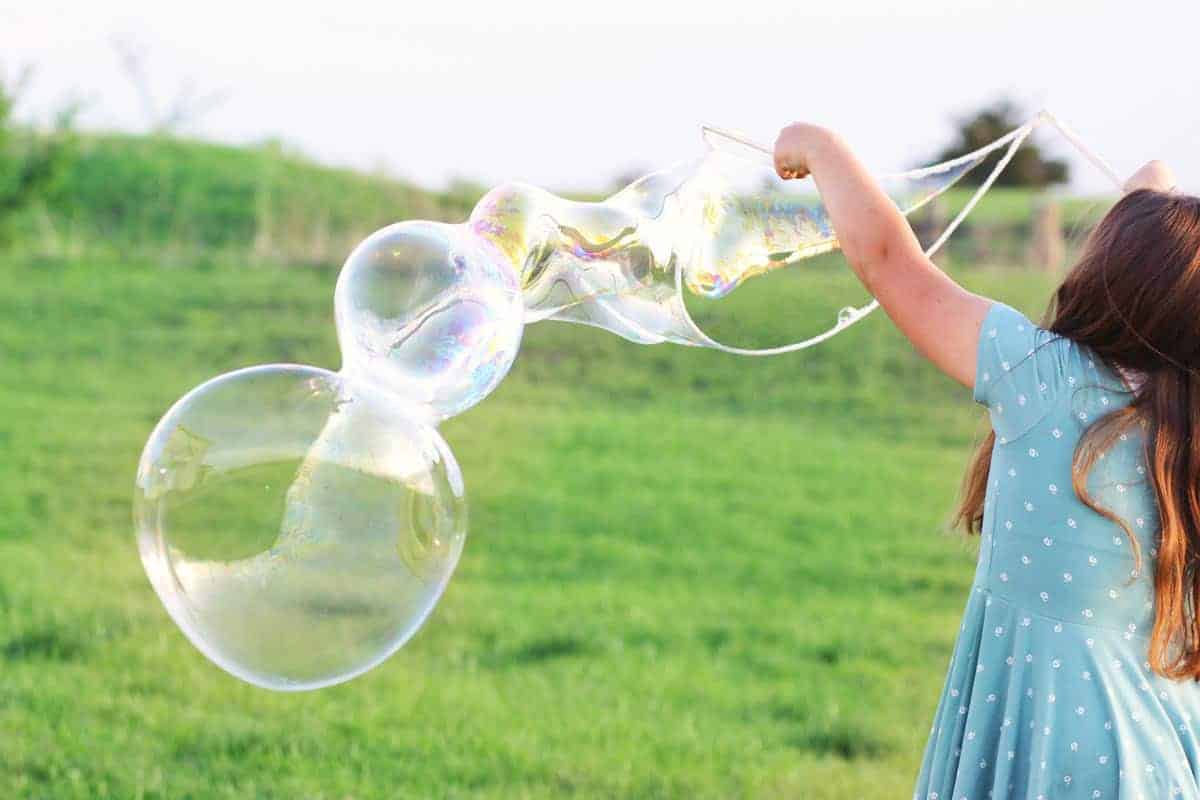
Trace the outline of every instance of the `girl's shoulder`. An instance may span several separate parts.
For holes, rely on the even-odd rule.
[[[994,303],[983,320],[978,340],[974,399],[988,408],[998,441],[1002,444],[1022,436],[1052,413],[1072,418],[1085,427],[1099,415],[1117,409],[1129,401],[1131,393],[1121,377],[1089,348],[1037,325],[1019,311],[1003,303]]]

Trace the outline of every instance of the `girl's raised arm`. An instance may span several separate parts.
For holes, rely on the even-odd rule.
[[[992,301],[965,290],[926,257],[906,219],[839,136],[819,126],[797,123],[782,130],[775,144],[775,167],[782,178],[800,178],[812,173],[848,263],[904,335],[942,371],[966,387],[974,386],[979,329]]]

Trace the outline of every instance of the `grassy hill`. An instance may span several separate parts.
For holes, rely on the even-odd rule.
[[[480,193],[475,187],[458,187],[446,192],[431,192],[383,175],[368,175],[317,164],[274,143],[245,148],[175,138],[104,134],[83,136],[52,200],[20,219],[18,240],[26,251],[125,262],[150,260],[189,263],[239,259],[253,263],[319,264],[340,263],[350,248],[368,233],[385,224],[405,218],[460,219],[468,212]]]

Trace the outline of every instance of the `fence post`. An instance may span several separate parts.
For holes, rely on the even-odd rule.
[[[1061,267],[1065,256],[1065,247],[1063,239],[1061,207],[1057,201],[1047,198],[1039,198],[1034,201],[1031,223],[1030,258],[1032,265],[1044,271],[1055,272]]]
[[[928,248],[946,228],[950,220],[950,215],[944,197],[936,196],[927,205],[909,217],[910,224],[914,231],[922,248]],[[944,253],[944,249],[935,256],[935,261],[940,259]]]

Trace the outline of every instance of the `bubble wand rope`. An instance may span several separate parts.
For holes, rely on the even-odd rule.
[[[1074,132],[1047,110],[1043,110],[1028,122],[986,146],[938,167],[964,163],[1007,145],[1007,149],[1002,157],[964,206],[933,243],[924,250],[926,256],[934,256],[957,229],[999,177],[1029,135],[1042,124],[1050,124],[1091,163],[1112,180],[1117,189],[1121,189],[1123,182],[1112,167],[1106,161],[1084,144]],[[749,356],[770,356],[799,351],[823,342],[864,318],[880,306],[875,299],[863,307],[846,307],[839,312],[836,324],[828,330],[804,340],[772,348],[755,349],[734,347],[715,340],[701,329],[690,313],[684,300],[681,268],[678,264],[675,270],[676,298],[683,319],[706,345],[726,353]],[[728,139],[763,155],[773,163],[773,151],[738,134],[705,125],[704,132]],[[923,169],[901,174],[910,177],[919,177],[930,170]]]

